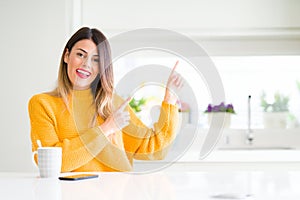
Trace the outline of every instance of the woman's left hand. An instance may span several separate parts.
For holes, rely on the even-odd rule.
[[[175,71],[179,61],[178,60],[175,64],[169,77],[168,80],[166,87],[165,98],[164,96],[164,101],[170,104],[175,104],[177,100],[177,95],[180,90],[183,86],[183,78],[178,74]]]

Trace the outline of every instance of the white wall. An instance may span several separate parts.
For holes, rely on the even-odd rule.
[[[82,23],[89,23],[93,22],[102,28],[107,29],[133,29],[139,27],[153,27],[174,29],[181,30],[189,30],[213,28],[220,29],[253,28],[267,28],[290,27],[300,26],[300,17],[298,14],[300,5],[298,0],[217,0],[163,0],[165,1],[157,0],[148,1],[132,0],[123,1],[115,0],[106,1],[92,0],[82,0],[82,10],[83,14],[82,19]]]
[[[84,25],[90,25],[98,27],[110,36],[120,33],[127,30],[151,27],[167,29],[179,32],[188,36],[192,39],[197,42],[207,51],[209,55],[260,55],[264,54],[279,55],[300,55],[300,1],[296,0],[199,0],[156,0],[148,1],[132,0],[124,1],[112,0],[108,1],[90,0],[82,0],[81,4],[81,17],[77,20]]]
[[[0,109],[1,113],[0,154],[0,171],[33,171],[34,167],[31,162],[31,154],[30,131],[27,107],[28,100],[33,94],[43,92],[53,88],[56,80],[58,68],[59,58],[67,36],[66,15],[66,2],[61,0],[51,0],[47,1],[33,0],[22,1],[12,0],[0,1],[0,23],[1,35],[0,39],[1,75],[0,81],[1,99]]]

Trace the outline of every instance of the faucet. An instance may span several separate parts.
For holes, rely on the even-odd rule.
[[[246,135],[246,144],[252,145],[253,143],[254,138],[253,131],[251,128],[251,105],[250,103],[251,99],[251,95],[249,95],[248,98],[248,121]]]

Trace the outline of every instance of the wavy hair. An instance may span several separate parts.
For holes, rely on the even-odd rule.
[[[96,107],[95,116],[100,115],[104,120],[109,117],[112,111],[112,99],[114,79],[113,78],[113,72],[111,52],[110,46],[108,41],[104,35],[98,30],[93,28],[83,27],[76,32],[69,40],[66,45],[64,49],[61,57],[59,70],[58,75],[58,83],[56,89],[52,93],[53,95],[61,97],[68,108],[69,108],[69,95],[73,87],[73,86],[68,76],[67,69],[67,63],[64,62],[64,57],[68,50],[70,53],[74,45],[79,41],[84,39],[88,39],[92,41],[96,44],[99,57],[99,61],[98,65],[99,69],[99,73],[91,85],[92,92],[94,97],[94,102]]]

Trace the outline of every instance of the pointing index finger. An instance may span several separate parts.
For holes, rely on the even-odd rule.
[[[179,60],[177,60],[172,70],[171,74],[173,74],[175,71],[179,62]]]
[[[129,97],[121,104],[120,108],[121,110],[125,109],[126,105],[127,106],[131,99],[131,97]]]

